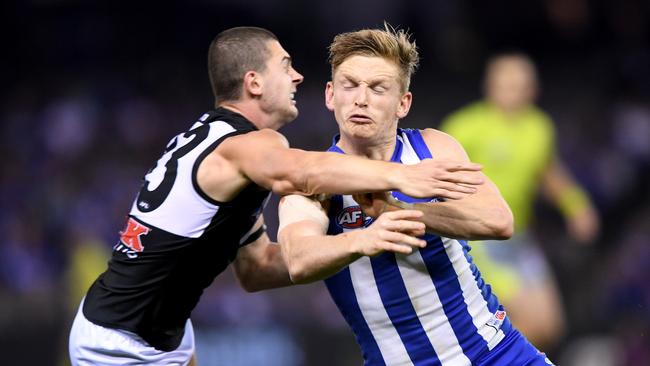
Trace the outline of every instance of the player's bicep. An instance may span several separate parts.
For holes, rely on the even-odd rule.
[[[280,134],[275,131],[265,129],[230,138],[222,143],[218,152],[236,168],[243,176],[261,186],[268,189],[272,189],[274,183],[289,174],[295,165],[291,158],[296,153],[289,146],[288,141]]]

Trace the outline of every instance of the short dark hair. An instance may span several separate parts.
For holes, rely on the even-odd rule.
[[[225,101],[237,100],[241,97],[243,78],[246,72],[251,71],[263,72],[266,66],[266,62],[270,56],[270,51],[266,42],[278,39],[273,33],[265,29],[256,27],[235,27],[223,31],[217,35],[210,45],[208,53],[208,72],[216,104]]]

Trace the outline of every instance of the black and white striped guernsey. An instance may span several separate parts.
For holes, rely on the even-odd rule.
[[[157,163],[145,176],[142,187],[130,211],[127,223],[113,252],[108,268],[92,285],[84,301],[83,312],[87,319],[102,326],[135,332],[155,348],[165,351],[173,350],[178,346],[183,336],[185,324],[203,291],[235,258],[238,248],[258,238],[264,230],[253,230],[254,225],[261,214],[270,194],[268,190],[254,184],[248,185],[234,200],[224,203],[213,200],[200,189],[196,180],[198,168],[203,159],[228,137],[253,131],[257,128],[240,114],[220,108],[203,115],[189,130],[174,137]]]

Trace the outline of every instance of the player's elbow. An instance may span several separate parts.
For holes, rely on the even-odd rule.
[[[306,195],[308,196],[316,193],[316,189],[313,188],[311,184],[312,180],[308,171],[303,170],[298,166],[294,165],[294,166],[283,169],[283,174],[276,177],[271,186],[271,190],[276,194],[281,196],[293,194]]]
[[[493,239],[500,240],[505,240],[511,238],[513,234],[514,230],[514,221],[512,213],[507,206],[504,208],[496,211],[490,221],[489,226],[490,233]]]
[[[242,289],[249,293],[252,293],[261,291],[265,289],[263,286],[259,286],[256,282],[252,281],[254,282],[240,282]]]
[[[240,270],[236,272],[236,276],[239,284],[241,288],[245,291],[250,293],[260,291],[264,289],[254,275],[251,270],[245,271]]]
[[[305,261],[298,257],[293,257],[290,255],[285,255],[284,258],[287,267],[287,271],[290,279],[293,284],[305,284],[313,282],[319,279],[315,277],[314,278],[315,274],[313,270],[313,266],[311,266]]]
[[[281,167],[277,167],[275,173],[275,178],[272,184],[271,188],[273,192],[279,195],[297,194],[310,196],[317,193],[321,193],[321,181],[327,172],[324,167],[324,164],[320,164],[318,160],[314,159],[312,155],[304,152],[300,152],[287,156]]]
[[[240,287],[245,291],[250,293],[264,290],[276,287],[265,275],[268,271],[264,263],[250,260],[244,261],[238,260],[235,265],[235,274]]]
[[[292,283],[297,284],[304,284],[310,282],[309,274],[305,265],[296,260],[287,260],[287,267],[290,279]]]

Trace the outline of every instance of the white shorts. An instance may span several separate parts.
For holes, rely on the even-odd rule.
[[[189,319],[186,324],[184,336],[179,347],[175,350],[168,352],[158,350],[148,344],[139,336],[135,333],[123,330],[107,328],[97,325],[86,319],[82,312],[83,300],[72,325],[69,341],[69,352],[72,366],[99,365],[131,366],[136,365],[184,366],[188,364],[194,352],[194,334],[192,325]]]

